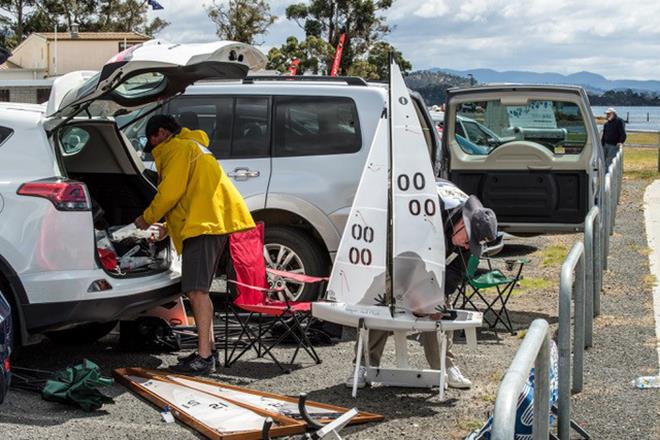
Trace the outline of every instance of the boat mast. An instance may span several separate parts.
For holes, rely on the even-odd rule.
[[[393,202],[392,173],[393,169],[392,118],[392,82],[391,77],[392,73],[393,53],[389,52],[388,77],[389,80],[388,91],[388,171],[387,226],[386,241],[386,257],[385,280],[385,301],[390,309],[391,316],[394,317],[395,307],[393,269],[393,256],[394,252],[393,239]]]

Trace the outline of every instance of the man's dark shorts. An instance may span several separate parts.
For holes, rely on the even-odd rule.
[[[193,291],[201,291],[208,292],[210,288],[227,243],[227,235],[200,235],[200,236],[189,238],[183,241],[181,286],[183,294]]]

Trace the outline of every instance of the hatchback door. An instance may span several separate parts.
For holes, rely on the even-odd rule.
[[[143,44],[132,47],[118,54],[107,62],[100,71],[94,74],[76,72],[59,78],[54,82],[47,108],[47,116],[58,119],[71,117],[83,112],[96,116],[109,116],[114,115],[126,108],[136,108],[158,100],[162,100],[183,92],[188,85],[203,79],[240,79],[245,77],[249,69],[259,69],[264,67],[266,58],[260,51],[247,44],[227,41],[198,44],[174,44],[159,40],[152,40]]]
[[[534,234],[582,230],[585,215],[596,200],[599,185],[600,153],[598,136],[586,95],[579,87],[525,86],[487,86],[467,89],[456,89],[449,91],[444,126],[443,149],[449,156],[449,178],[466,193],[477,195],[486,206],[495,210],[501,230],[523,234]],[[466,122],[481,130],[479,135],[463,133],[466,129]]]

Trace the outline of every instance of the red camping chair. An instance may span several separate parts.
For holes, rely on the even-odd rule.
[[[231,341],[232,345],[230,352],[229,340],[225,339],[225,367],[229,367],[250,350],[254,350],[258,357],[269,356],[282,371],[286,371],[271,350],[288,338],[294,339],[297,345],[289,364],[293,364],[300,350],[304,350],[318,365],[321,361],[306,334],[312,319],[311,310],[311,302],[292,302],[284,293],[284,288],[270,288],[267,279],[267,272],[285,281],[290,280],[302,283],[314,283],[327,281],[327,278],[317,277],[266,269],[263,255],[264,227],[263,223],[258,223],[254,229],[231,234],[229,238],[230,256],[236,278],[227,282],[234,285],[238,294],[227,312],[231,311],[241,327],[240,335]],[[272,329],[279,327],[284,330],[278,336],[270,336]]]

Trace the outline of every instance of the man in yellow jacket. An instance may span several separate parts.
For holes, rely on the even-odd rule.
[[[227,242],[227,234],[255,227],[253,220],[243,199],[208,148],[209,140],[205,132],[181,127],[172,116],[164,115],[155,115],[147,123],[145,133],[154,158],[159,178],[157,194],[143,214],[135,220],[136,226],[144,230],[155,224],[160,228],[159,239],[169,234],[176,250],[182,257],[182,292],[189,298],[198,333],[198,352],[185,358],[171,369],[180,373],[196,375],[209,373],[214,366],[214,343],[212,330],[213,306],[208,293],[220,259]],[[161,227],[158,222],[163,218],[167,221]]]

